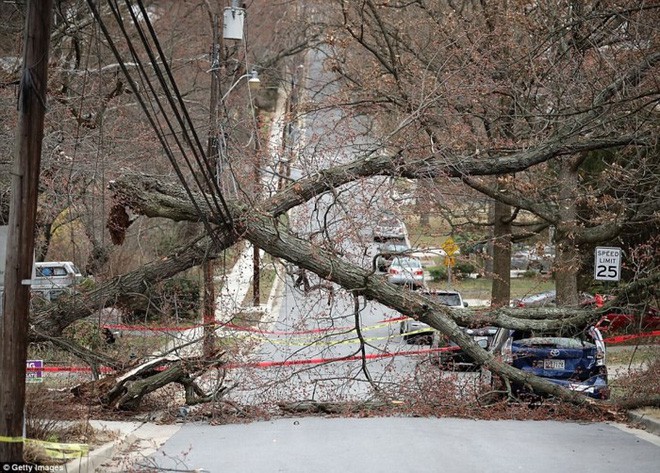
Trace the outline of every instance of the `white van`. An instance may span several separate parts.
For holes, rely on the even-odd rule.
[[[61,261],[57,262],[35,262],[31,287],[33,291],[37,292],[48,300],[53,300],[62,293],[68,291],[80,282],[83,278],[81,273],[74,263],[66,261]]]

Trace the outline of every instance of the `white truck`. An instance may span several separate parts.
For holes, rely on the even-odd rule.
[[[82,274],[72,261],[49,261],[47,262],[36,262],[34,266],[31,289],[33,293],[38,295],[48,300],[54,300],[62,294],[66,292],[71,292],[73,289],[83,278]]]

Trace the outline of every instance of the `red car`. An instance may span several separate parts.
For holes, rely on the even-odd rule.
[[[632,314],[617,312],[612,312],[605,315],[599,320],[595,326],[602,332],[611,332],[652,331],[660,329],[660,311],[655,308],[649,308],[641,317]],[[594,305],[597,307],[602,307],[605,301],[604,297],[598,294],[592,299],[584,303],[587,305]]]
[[[649,331],[660,330],[660,310],[651,307],[641,318],[632,314],[615,313],[610,313],[605,315],[597,322],[596,327],[602,332],[612,332]]]

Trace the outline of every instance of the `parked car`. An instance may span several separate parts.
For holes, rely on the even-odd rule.
[[[502,360],[523,371],[528,372],[569,389],[594,398],[605,399],[609,398],[608,376],[605,357],[606,349],[601,333],[596,327],[592,326],[574,336],[567,336],[560,334],[545,334],[499,328],[494,338],[492,349],[495,355],[501,356]],[[524,394],[526,390],[525,386],[512,385],[516,395]]]
[[[601,332],[614,333],[612,332],[627,333],[660,330],[660,310],[653,308],[649,308],[645,313],[637,316],[629,313],[613,312],[604,315],[595,325]]]
[[[31,287],[32,292],[48,300],[54,300],[62,294],[72,291],[74,287],[82,281],[83,277],[81,273],[73,262],[65,261],[55,261],[51,262],[35,262]]]
[[[527,270],[529,267],[530,259],[530,255],[529,251],[525,250],[520,250],[513,253],[511,257],[511,270]]]
[[[432,352],[430,359],[433,364],[437,364],[446,370],[459,370],[464,369],[468,370],[478,368],[473,359],[461,348],[457,344],[438,332],[436,332],[431,343],[432,348],[445,347],[454,348],[450,351]],[[487,350],[491,348],[497,328],[488,326],[480,328],[463,328],[464,333],[473,337],[480,347]]]
[[[426,324],[417,320],[411,318],[407,318],[400,323],[400,332],[404,340],[408,343],[431,343],[435,330]],[[464,302],[461,295],[458,291],[446,290],[438,290],[434,291],[424,291],[423,295],[449,307],[456,308],[463,308],[468,306],[467,302]]]
[[[514,299],[511,303],[511,307],[554,307],[556,304],[556,297],[557,295],[555,290],[551,290],[535,294],[528,295],[518,299]],[[606,298],[605,299],[599,295],[594,296],[584,292],[578,294],[579,304],[585,307],[594,305],[601,308]]]
[[[405,242],[387,242],[378,247],[378,254],[376,258],[376,264],[378,271],[387,272],[393,259],[397,256],[405,256],[411,250],[408,244]]]
[[[408,286],[414,289],[418,289],[424,286],[424,271],[420,260],[416,258],[396,256],[392,259],[387,274],[389,282],[395,284]]]
[[[408,236],[407,229],[403,221],[402,221],[397,217],[393,215],[387,215],[382,217],[374,229],[373,234],[373,238],[375,242],[396,241],[401,241],[408,242]]]
[[[512,307],[551,307],[555,306],[556,302],[556,291],[548,291],[536,294],[529,295],[518,299],[514,299],[511,304]]]

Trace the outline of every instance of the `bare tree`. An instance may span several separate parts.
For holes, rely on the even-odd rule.
[[[577,294],[575,250],[580,241],[605,242],[627,226],[650,221],[657,223],[657,174],[654,167],[657,125],[657,35],[647,13],[657,13],[656,7],[623,7],[605,2],[590,2],[574,19],[545,4],[511,12],[503,3],[485,12],[481,2],[415,2],[406,6],[365,1],[306,2],[304,16],[312,20],[308,30],[279,50],[263,45],[253,53],[267,64],[274,85],[288,83],[303,60],[291,55],[311,45],[313,57],[334,80],[307,84],[287,119],[296,123],[321,110],[331,110],[347,120],[365,117],[360,128],[347,126],[342,137],[360,150],[352,159],[340,159],[341,149],[324,143],[319,135],[304,137],[310,146],[296,157],[301,177],[283,174],[281,190],[268,196],[254,195],[251,184],[252,151],[234,172],[238,193],[233,196],[200,192],[174,181],[154,138],[144,139],[146,127],[135,104],[144,90],[130,88],[114,74],[120,64],[108,61],[105,48],[96,65],[98,99],[93,111],[86,112],[64,93],[59,98],[60,112],[79,132],[112,126],[114,139],[124,146],[89,146],[86,153],[121,159],[110,174],[97,181],[67,179],[68,189],[89,189],[92,181],[100,193],[108,183],[112,194],[112,216],[122,215],[119,234],[138,216],[204,224],[205,237],[194,237],[167,255],[98,284],[92,289],[36,310],[32,319],[34,339],[59,337],[67,326],[103,307],[115,306],[145,292],[148,287],[216,256],[244,239],[269,253],[357,294],[427,323],[459,344],[475,361],[503,377],[575,403],[588,403],[588,399],[512,368],[481,348],[459,328],[476,323],[519,329],[549,330],[585,326],[598,318],[601,312],[575,309],[520,311],[502,308],[479,315],[454,313],[416,293],[392,285],[344,255],[341,239],[328,230],[347,214],[345,192],[351,186],[363,186],[366,201],[375,202],[398,179],[425,180],[439,196],[447,182],[463,183],[509,207],[524,210],[558,229],[559,261],[558,289],[564,302],[573,303]],[[206,64],[196,56],[200,47],[173,34],[166,49],[182,80],[183,99],[204,122],[209,118],[202,86]],[[585,180],[580,167],[598,152],[614,154],[602,173],[592,173],[592,179],[604,180],[608,172],[621,178],[604,188]],[[251,122],[239,116],[231,123],[230,148],[233,158],[242,157],[240,146],[258,137]],[[322,236],[314,242],[285,223],[284,213],[297,211],[300,221],[321,223],[310,231]],[[166,19],[182,29],[196,17],[183,15],[202,3],[172,2],[176,7]],[[110,207],[106,201],[101,205],[77,206],[90,220],[90,233],[101,241],[98,214]],[[62,89],[68,92],[84,85],[75,68],[63,71]],[[226,85],[246,73],[244,55],[226,71]],[[109,396],[112,405],[138,403],[146,386],[141,385],[137,396]],[[623,293],[658,283],[656,269]],[[622,202],[598,201],[598,195],[615,195],[627,190]],[[77,58],[76,29],[64,57]],[[582,214],[565,203],[581,201],[593,206]],[[604,207],[613,217],[600,221],[593,216]],[[642,176],[646,188],[638,194],[631,185]],[[107,362],[79,349],[79,354],[94,363]],[[114,23],[102,41],[120,34]],[[54,166],[52,184],[59,183],[60,166]],[[331,204],[323,210],[319,203],[326,196]],[[497,188],[487,176],[502,177]],[[82,77],[90,77],[90,67],[82,66]],[[78,153],[78,139],[66,145]],[[185,134],[182,126],[167,138]],[[190,388],[191,379],[174,378]],[[343,124],[325,124],[337,132]],[[226,208],[213,204],[223,196]],[[59,208],[50,210],[52,216],[62,213]],[[192,392],[205,399],[205,395],[192,387]],[[77,166],[65,168],[74,176]],[[161,377],[149,386],[160,387]]]

